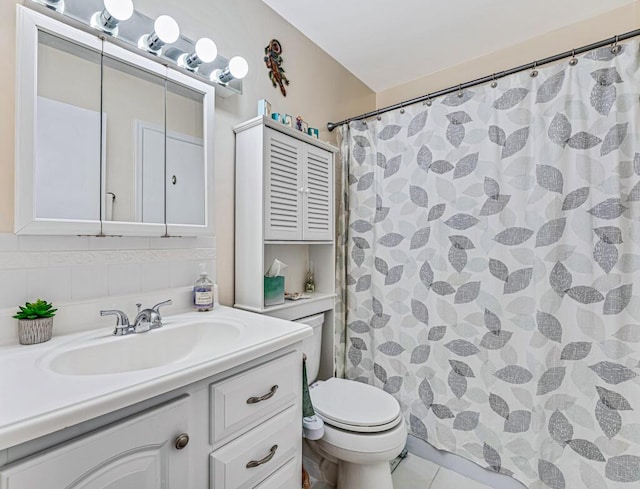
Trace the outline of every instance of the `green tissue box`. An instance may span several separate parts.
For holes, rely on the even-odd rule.
[[[264,276],[264,305],[267,306],[282,304],[285,302],[284,293],[284,284],[285,280],[284,276],[268,277]]]

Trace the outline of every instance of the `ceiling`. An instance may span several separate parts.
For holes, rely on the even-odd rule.
[[[379,92],[520,42],[524,41],[630,3],[636,0],[343,0],[262,0],[323,49],[373,90]]]

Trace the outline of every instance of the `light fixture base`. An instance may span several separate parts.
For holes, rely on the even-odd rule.
[[[94,28],[99,30],[109,35],[116,37],[118,36],[118,24],[114,27],[110,27],[106,26],[102,20],[102,12],[95,12],[92,16],[90,20],[90,25]]]
[[[138,48],[157,56],[161,55],[162,51],[162,46],[157,49],[153,49],[150,45],[149,41],[150,35],[146,34],[140,37],[137,44]]]
[[[65,4],[64,0],[53,1],[51,0],[33,0],[37,3],[46,7],[59,13],[64,13],[65,5]]]
[[[187,70],[194,73],[196,72],[198,68],[200,63],[194,63],[193,61],[194,55],[187,53],[183,53],[177,58],[177,62],[178,66]]]

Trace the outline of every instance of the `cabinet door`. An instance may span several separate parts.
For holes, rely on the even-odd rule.
[[[303,218],[301,210],[302,193],[303,189],[301,144],[297,140],[266,127],[265,132],[266,145],[265,192],[265,231],[264,236],[265,240],[302,240],[302,228]]]
[[[304,156],[304,202],[303,219],[304,223],[303,240],[318,240],[329,241],[333,240],[333,157],[331,153],[311,145],[305,145]]]
[[[90,435],[85,436],[6,467],[0,469],[0,489],[31,489],[40,488],[73,489],[184,489],[189,487],[188,472],[189,446],[179,451],[175,446],[175,438],[188,427],[188,398],[185,397]]]

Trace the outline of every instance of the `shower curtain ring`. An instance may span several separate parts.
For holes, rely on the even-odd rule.
[[[462,84],[460,84],[459,87],[458,93],[458,97],[461,98],[465,95],[464,94],[462,90]]]
[[[376,119],[379,121],[381,121],[382,118],[379,112],[379,110],[376,110]]]
[[[427,95],[427,97],[424,103],[427,107],[431,107],[432,103],[432,102],[429,95]]]
[[[573,49],[572,52],[572,57],[569,63],[572,66],[574,66],[578,64],[578,60],[575,56],[575,49]]]
[[[400,114],[404,114],[405,112],[405,110],[401,102],[400,107]]]
[[[537,77],[539,73],[537,69],[537,61],[534,61],[533,66],[533,68],[530,74],[531,77],[533,78]]]
[[[618,44],[619,40],[619,35],[617,35],[616,34],[615,39],[613,46],[611,48],[611,53],[614,54],[619,54],[621,51],[622,47]]]
[[[496,74],[495,73],[492,75],[492,79],[491,86],[492,88],[496,88],[498,85],[496,78]]]

